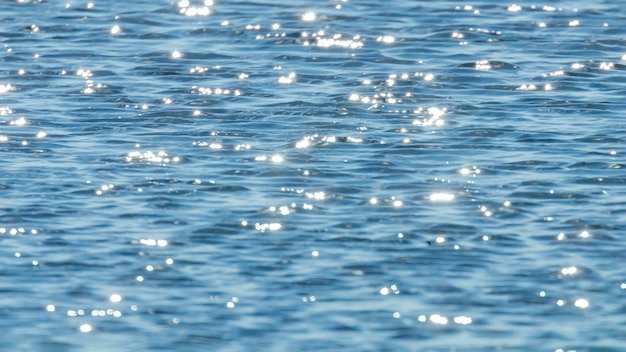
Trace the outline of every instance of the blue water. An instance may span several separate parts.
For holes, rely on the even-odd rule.
[[[626,335],[626,16],[622,0],[529,2],[387,1],[206,1],[19,1],[0,2],[0,350],[27,351],[323,351],[623,351]]]

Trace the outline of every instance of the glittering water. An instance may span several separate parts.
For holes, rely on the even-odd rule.
[[[330,1],[140,1],[49,2],[20,0],[0,2],[0,276],[0,350],[90,351],[137,350],[230,350],[491,351],[500,350],[571,351],[620,351],[626,339],[626,159],[626,78],[626,18],[623,1],[576,2],[568,1],[501,3],[497,2],[336,0]]]

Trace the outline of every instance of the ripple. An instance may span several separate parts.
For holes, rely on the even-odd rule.
[[[189,1],[162,3],[142,0],[134,4],[64,3],[25,1],[0,3],[3,75],[0,79],[0,196],[0,238],[6,255],[1,258],[6,306],[0,326],[11,339],[0,342],[0,350],[84,350],[87,345],[106,350],[141,349],[241,349],[252,345],[271,350],[310,349],[402,350],[415,343],[425,350],[450,350],[462,345],[476,350],[600,349],[620,351],[624,285],[621,234],[624,230],[624,131],[623,72],[625,68],[620,8],[614,4],[495,4],[483,1],[470,4],[346,1],[284,3]]]

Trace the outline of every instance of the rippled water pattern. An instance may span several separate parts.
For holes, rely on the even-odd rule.
[[[334,0],[330,1],[209,0],[205,1],[17,1],[0,2],[0,292],[0,349],[20,351],[225,350],[309,351],[332,350],[380,351],[622,351],[626,343],[626,78],[626,17],[623,0],[587,1],[499,2]]]

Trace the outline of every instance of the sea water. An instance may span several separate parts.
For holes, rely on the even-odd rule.
[[[66,1],[17,0],[0,3],[0,349],[19,351],[259,351],[621,351],[626,343],[626,18],[623,1],[403,1],[350,0]]]

